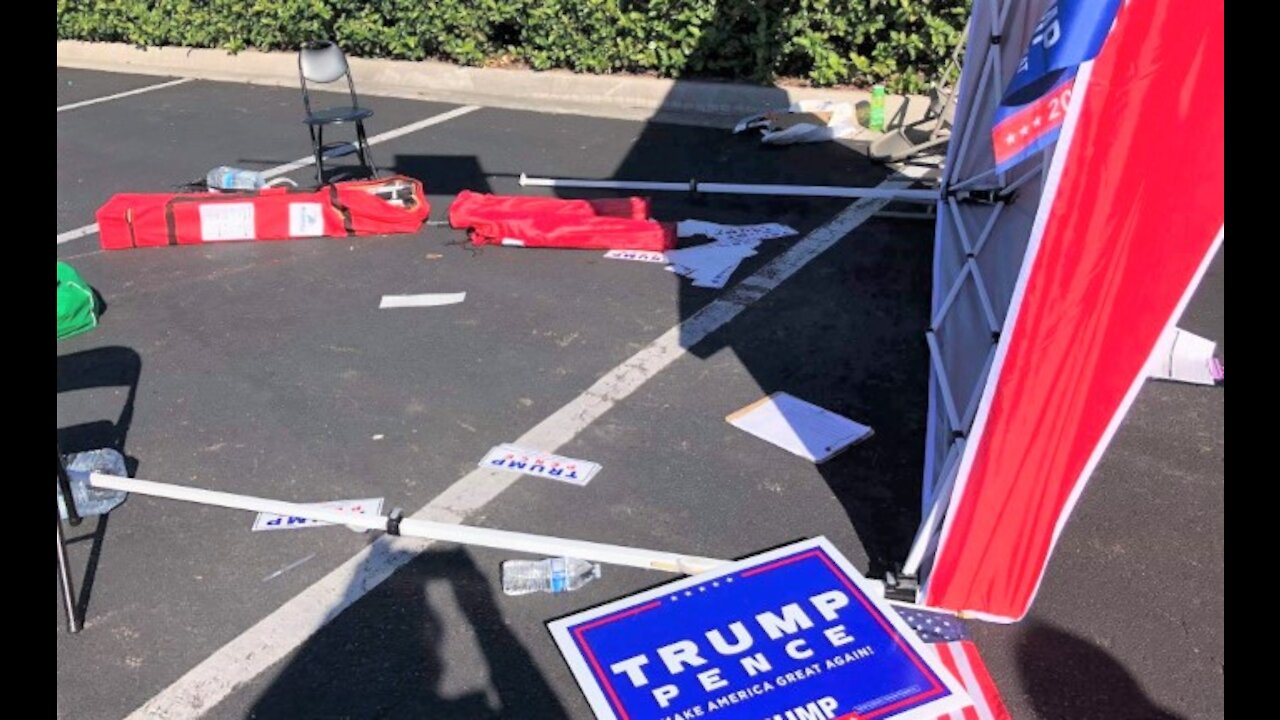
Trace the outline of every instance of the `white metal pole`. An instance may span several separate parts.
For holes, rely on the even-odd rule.
[[[493,529],[406,518],[399,522],[399,534],[408,537],[486,547],[530,554],[573,557],[591,561],[685,574],[703,573],[728,561],[660,551]],[[93,473],[90,477],[90,486],[150,496],[249,511],[304,518],[339,525],[377,530],[388,530],[388,516],[344,512],[333,509],[152,481]]]
[[[934,493],[932,502],[928,511],[922,519],[912,543],[910,550],[901,570],[904,575],[917,576],[924,559],[925,554],[941,524],[945,510],[948,506],[952,489],[956,476],[956,469],[965,444],[964,439],[956,439],[946,457],[941,475],[943,480]]]
[[[686,182],[633,181],[621,180],[597,180],[539,177],[529,177],[522,173],[519,180],[520,186],[649,191],[696,192],[700,193],[777,196],[858,198],[884,199],[893,201],[932,204],[938,201],[940,195],[937,190],[923,189],[894,189],[830,186],[813,186],[770,184],[746,184],[690,181]]]

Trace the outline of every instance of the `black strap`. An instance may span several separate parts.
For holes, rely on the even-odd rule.
[[[344,228],[348,236],[355,236],[352,217],[349,208],[340,201],[336,185],[332,183],[329,187],[330,201],[333,207],[338,210],[342,218]]]

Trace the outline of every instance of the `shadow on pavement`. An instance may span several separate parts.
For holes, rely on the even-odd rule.
[[[57,394],[98,388],[127,387],[127,394],[115,421],[104,419],[57,428],[57,444],[59,452],[67,454],[103,448],[115,449],[124,456],[130,476],[135,476],[140,463],[126,452],[126,440],[132,420],[142,364],[140,355],[129,347],[108,346],[59,355],[57,365]],[[87,541],[91,543],[76,599],[77,611],[81,618],[86,618],[102,553],[109,521],[108,514],[94,518],[94,532],[68,537],[68,546]]]
[[[1124,718],[1131,720],[1183,720],[1180,716],[1163,709],[1152,702],[1129,671],[1110,654],[1089,641],[1038,620],[1030,620],[1017,645],[1017,658],[1023,687],[1036,711],[1036,716],[1045,720],[1078,720]]]
[[[918,517],[927,371],[923,331],[927,323],[931,253],[930,227],[898,241],[882,228],[837,262],[817,262],[705,341],[684,345],[703,360],[724,349],[733,350],[765,394],[782,389],[876,427],[874,442],[818,467],[847,511],[871,560],[873,575],[904,556]],[[486,578],[463,549],[422,554],[315,634],[266,687],[247,715],[253,718],[562,718],[566,712],[519,640],[506,628]],[[648,122],[611,179],[875,186],[890,174],[867,160],[863,148],[842,142],[765,148],[753,133],[734,138],[727,130]],[[781,222],[807,232],[847,207],[851,201],[663,193],[653,195],[653,217],[667,221],[695,218],[734,224]],[[713,67],[726,44],[751,36],[763,53],[782,51],[781,4],[734,0],[722,4],[721,16],[689,59]],[[432,195],[489,190],[488,180],[474,158],[402,155],[383,165],[383,169],[423,179]],[[683,280],[675,300],[683,322],[725,291],[695,288]],[[734,274],[729,288],[799,239],[764,246]],[[687,112],[691,85],[677,81],[655,118]],[[756,112],[787,107],[787,92],[775,88]],[[619,194],[559,189],[556,196],[577,198],[610,197]],[[468,643],[478,646],[484,668],[468,664]],[[743,555],[764,549],[743,547]]]
[[[504,624],[487,579],[465,550],[456,549],[424,552],[317,632],[302,646],[251,707],[246,717],[258,719],[305,718],[316,720],[359,718],[431,718],[435,720],[477,720],[501,717],[563,719],[565,711],[543,679],[526,650]],[[480,666],[466,660],[476,654],[481,660]]]

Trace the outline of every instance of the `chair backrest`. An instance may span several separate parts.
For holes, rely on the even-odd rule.
[[[344,53],[335,43],[327,40],[307,42],[299,52],[298,61],[300,81],[305,109],[310,113],[310,104],[307,83],[330,84],[346,76],[352,106],[357,107],[358,103],[354,85]]]

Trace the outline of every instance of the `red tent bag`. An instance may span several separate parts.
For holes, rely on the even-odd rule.
[[[478,245],[490,244],[523,247],[589,249],[665,250],[674,248],[676,243],[675,224],[650,220],[648,198],[632,198],[587,200],[491,195],[462,191],[449,209],[451,227],[469,230],[471,241]]]
[[[128,193],[115,195],[96,212],[101,247],[107,250],[230,241],[279,240],[324,236],[343,237],[417,232],[430,212],[421,182],[411,178],[395,176],[381,179],[341,182],[315,189],[271,188],[250,192],[165,194],[142,194]]]

